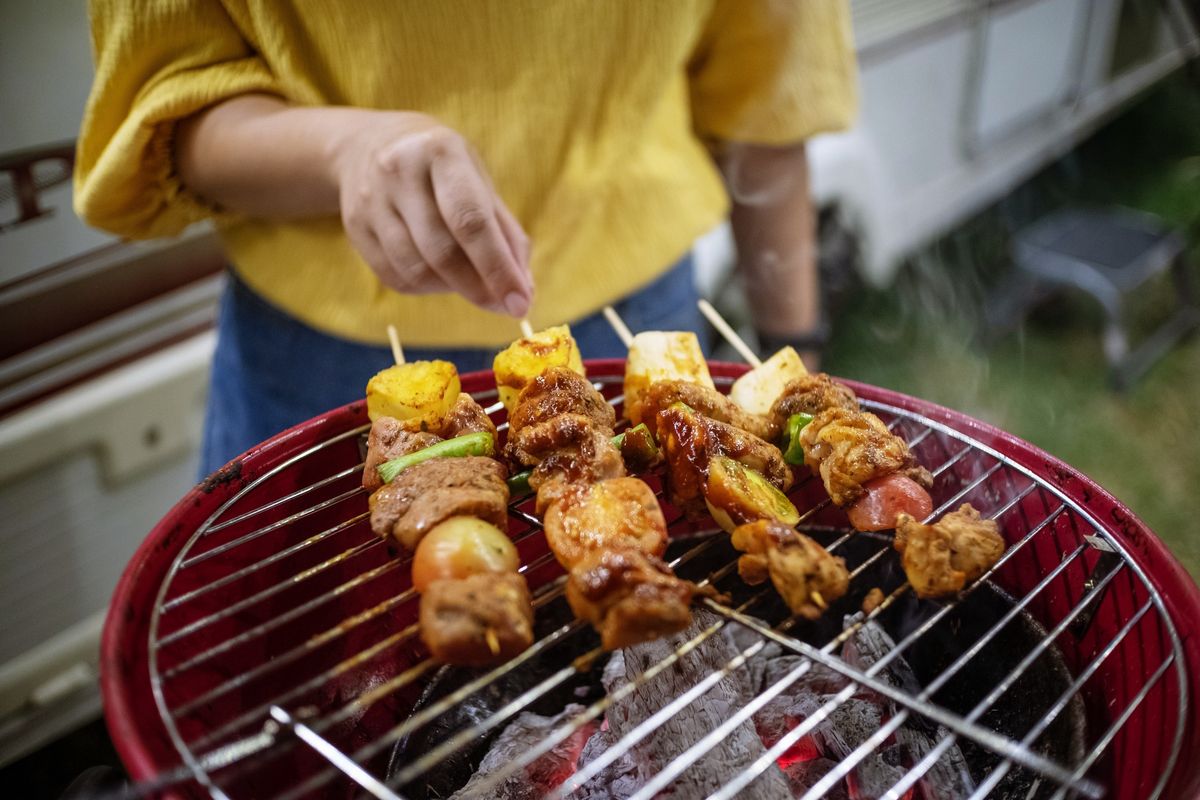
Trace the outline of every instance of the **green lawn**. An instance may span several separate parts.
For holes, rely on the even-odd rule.
[[[1084,296],[1060,296],[1034,312],[1021,328],[985,349],[974,344],[976,323],[991,287],[1006,270],[1006,231],[1059,205],[1121,205],[1158,213],[1189,237],[1193,278],[1200,287],[1200,88],[1179,78],[1165,84],[1058,164],[906,265],[895,285],[888,291],[859,290],[835,315],[833,339],[824,367],[833,373],[906,392],[975,415],[1034,443],[1088,474],[1122,500],[1156,531],[1195,577],[1200,577],[1200,440],[1196,422],[1200,414],[1200,336],[1192,335],[1124,396],[1109,390],[1101,345],[1099,313]],[[1173,300],[1171,283],[1166,279],[1138,293],[1134,323],[1142,330],[1164,317]]]

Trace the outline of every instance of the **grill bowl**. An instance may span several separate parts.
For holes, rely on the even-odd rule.
[[[248,451],[188,493],[153,530],[130,562],[115,592],[102,640],[101,681],[110,733],[132,777],[147,781],[182,766],[192,778],[175,791],[197,796],[268,797],[329,765],[302,745],[257,753],[231,766],[214,764],[202,754],[261,729],[269,700],[288,708],[316,707],[316,718],[345,709],[328,733],[345,752],[373,744],[413,708],[429,675],[418,640],[402,634],[416,619],[405,564],[374,539],[364,518],[366,497],[357,487],[361,433],[367,424],[365,402],[355,402],[308,421]],[[904,434],[927,466],[943,465],[934,493],[935,504],[970,500],[983,511],[1004,509],[999,519],[1012,554],[990,579],[1012,598],[1031,596],[1026,609],[1047,631],[1069,618],[1076,622],[1054,642],[1073,676],[1098,661],[1080,692],[1087,716],[1087,748],[1097,754],[1088,775],[1106,787],[1110,797],[1194,797],[1200,789],[1200,765],[1179,755],[1200,751],[1200,733],[1194,699],[1200,691],[1200,591],[1158,539],[1126,507],[1076,470],[1015,437],[948,409],[879,388],[847,381],[865,404]],[[531,588],[547,585],[560,574],[538,531],[517,512],[511,525]],[[589,376],[605,385],[606,396],[619,394],[623,360],[589,361]],[[486,401],[496,393],[490,372],[463,375],[463,389]],[[802,510],[819,504],[824,490],[813,481],[792,492]],[[712,375],[724,386],[747,369],[740,365],[712,363]],[[839,511],[826,508],[807,521],[819,527],[845,526]],[[388,682],[397,688],[368,704],[354,700]],[[691,531],[682,521],[672,524],[673,537]],[[386,747],[369,765],[378,776]],[[356,788],[343,778],[333,797]]]

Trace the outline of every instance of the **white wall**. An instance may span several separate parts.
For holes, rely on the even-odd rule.
[[[49,142],[75,138],[93,73],[86,3],[82,0],[0,0],[0,153]]]

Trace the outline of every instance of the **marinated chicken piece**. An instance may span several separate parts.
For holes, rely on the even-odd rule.
[[[625,476],[626,472],[620,451],[611,441],[615,415],[612,408],[585,378],[565,368],[551,368],[525,386],[511,417],[506,453],[514,463],[534,467],[529,484],[538,493],[537,514],[543,514],[567,486],[576,483],[588,483]]]
[[[519,395],[517,406],[510,416],[510,438],[527,428],[565,414],[580,415],[590,420],[598,427],[611,432],[616,420],[614,409],[586,378],[571,370],[563,367],[551,367],[526,385]]]
[[[667,527],[658,501],[649,486],[640,479],[623,477],[590,484],[573,484],[563,492],[558,501],[551,504],[544,517],[544,528],[549,546],[560,563],[569,570],[589,553],[600,550],[633,550],[660,557],[667,547]]]
[[[592,624],[599,633],[604,649],[613,650],[648,641],[683,630],[691,623],[690,605],[697,589],[691,582],[677,578],[660,558],[634,550],[596,550],[585,555],[569,573],[566,596],[572,610],[577,617]]]
[[[453,438],[475,432],[489,432],[495,439],[497,432],[495,424],[480,405],[470,394],[463,392],[458,397],[450,411],[440,423],[433,428],[433,432],[445,439]]]
[[[785,492],[793,483],[793,473],[776,447],[753,435],[725,423],[710,419],[682,405],[675,405],[659,412],[657,421],[660,433],[660,442],[667,464],[667,489],[670,502],[693,517],[705,514],[704,493],[709,459],[717,455],[724,455],[761,474],[778,489]]]
[[[456,580],[438,580],[429,585],[420,598],[419,621],[420,635],[434,659],[444,663],[468,666],[486,666],[504,661],[527,649],[533,641],[533,614],[530,595],[524,577],[514,573],[501,574],[483,573]]]
[[[424,535],[437,524],[453,516],[472,516],[491,523],[502,530],[507,527],[507,505],[509,497],[505,468],[497,461],[488,457],[471,456],[451,458],[436,458],[418,464],[402,472],[390,483],[373,493],[369,499],[371,527],[380,536],[393,537],[408,550],[414,550]]]
[[[378,473],[378,466],[390,460],[428,447],[442,440],[438,435],[420,430],[415,426],[392,417],[383,416],[375,420],[368,435],[368,450],[364,465],[362,484],[364,489],[373,492],[383,486],[383,482]]]
[[[836,505],[844,507],[852,504],[866,493],[863,485],[873,480],[898,473],[927,489],[932,486],[932,475],[917,462],[904,440],[890,432],[882,421],[873,414],[835,406],[822,411],[801,431],[800,440],[804,446],[805,462],[813,471],[821,476],[828,494]]]
[[[524,466],[535,466],[529,483],[536,491],[547,481],[555,478],[567,482],[589,482],[626,475],[620,451],[612,442],[611,430],[597,425],[590,419],[582,415],[568,413],[510,433],[506,451],[511,460]]]
[[[849,586],[849,575],[843,559],[832,555],[816,542],[787,525],[774,520],[762,520],[738,526],[730,538],[733,546],[746,554],[739,558],[738,569],[742,579],[753,586],[769,579],[792,612],[811,620],[817,619],[828,605],[845,594]]]
[[[816,373],[790,381],[771,407],[770,418],[777,432],[782,430],[791,416],[800,413],[815,416],[828,408],[841,408],[851,411],[859,411],[857,399],[852,390],[842,384],[835,381],[826,373]]]
[[[678,380],[664,380],[652,384],[646,394],[643,403],[642,417],[653,428],[660,412],[677,402],[681,402],[706,417],[732,426],[766,440],[774,439],[780,430],[765,417],[745,411],[715,389]]]
[[[968,503],[964,503],[957,511],[949,513],[930,525],[923,524],[907,514],[901,514],[897,522],[894,548],[901,553],[902,566],[916,594],[923,598],[945,597],[959,592],[969,583],[979,578],[998,561],[1007,546],[994,520],[985,519]]]

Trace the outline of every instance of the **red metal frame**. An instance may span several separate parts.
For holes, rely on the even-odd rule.
[[[160,716],[150,685],[148,646],[151,618],[163,580],[184,543],[218,508],[254,478],[305,449],[367,422],[365,403],[360,401],[331,411],[284,432],[245,453],[189,492],[153,529],[131,559],[114,592],[101,643],[101,684],[110,734],[132,778],[145,781],[181,763]],[[888,390],[847,380],[860,397],[906,409],[967,434],[1049,482],[1099,522],[1119,542],[1157,590],[1180,635],[1185,656],[1190,704],[1180,761],[1165,796],[1188,799],[1200,795],[1200,765],[1188,756],[1200,749],[1200,589],[1162,543],[1126,506],[1075,469],[1041,450],[994,427],[954,411]],[[1121,751],[1145,737],[1168,736],[1149,714],[1138,711],[1114,745],[1117,764],[1136,764],[1136,753]],[[463,391],[478,392],[494,387],[490,371],[462,375]],[[623,360],[588,361],[591,374],[622,375]],[[1122,778],[1120,769],[1113,776],[1114,797],[1132,796],[1138,784]],[[735,377],[746,371],[744,364],[712,363],[713,376]],[[1140,687],[1118,679],[1115,699],[1123,703]],[[1118,624],[1097,618],[1098,635],[1111,635]],[[271,487],[276,497],[299,487],[283,484]],[[1165,692],[1162,703],[1178,696],[1173,684]],[[1162,681],[1173,680],[1169,671]]]

